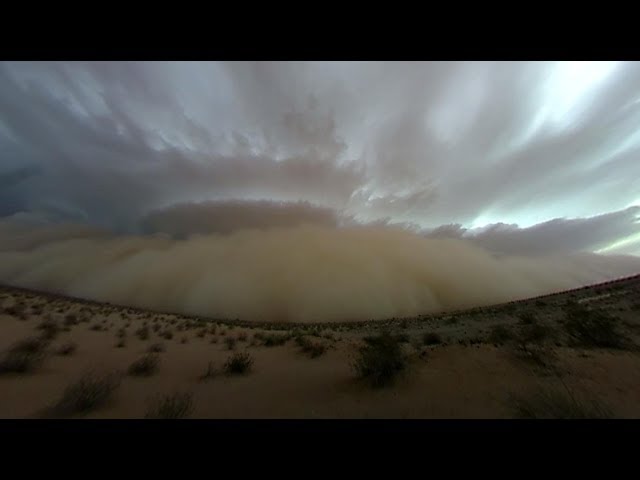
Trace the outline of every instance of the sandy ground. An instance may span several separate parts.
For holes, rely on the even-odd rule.
[[[595,398],[606,404],[616,418],[640,418],[640,356],[634,347],[622,349],[575,348],[555,339],[549,346],[554,355],[552,372],[520,359],[509,345],[495,344],[489,336],[493,325],[517,326],[522,312],[529,312],[550,326],[562,318],[562,307],[568,300],[581,301],[615,313],[626,336],[638,345],[640,280],[624,282],[603,294],[601,289],[584,290],[539,300],[466,312],[377,324],[289,327],[328,347],[326,352],[315,359],[304,355],[292,339],[280,346],[266,346],[255,335],[287,332],[267,331],[264,326],[247,327],[81,302],[12,289],[0,289],[0,352],[7,352],[18,340],[43,334],[37,327],[47,318],[63,328],[49,343],[44,363],[32,372],[0,374],[0,418],[37,418],[61,397],[66,387],[88,372],[126,371],[130,364],[144,355],[151,344],[163,343],[158,372],[148,377],[124,376],[108,404],[80,416],[87,418],[143,418],[154,396],[176,392],[191,392],[193,401],[192,418],[514,418],[513,395],[527,397],[554,385]],[[351,365],[365,336],[377,333],[391,324],[395,333],[406,335],[403,348],[408,358],[408,367],[393,386],[374,390],[356,378]],[[255,359],[251,372],[243,376],[218,375],[204,382],[201,378],[211,361],[218,370],[233,352],[247,352]],[[444,344],[425,346],[420,340],[425,332],[438,332]],[[67,356],[55,354],[61,345],[69,342],[77,344],[77,351]],[[150,330],[149,339],[142,340],[134,333],[146,323]],[[125,328],[125,347],[117,348],[119,329]],[[234,351],[230,351],[225,344],[226,336],[238,339]],[[67,315],[72,314],[82,321],[64,326]],[[158,334],[171,329],[174,338],[164,339]],[[246,341],[239,339],[244,332]]]

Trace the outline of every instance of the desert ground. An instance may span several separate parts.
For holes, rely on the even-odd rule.
[[[324,324],[267,324],[199,318],[84,301],[9,287],[0,287],[0,418],[310,418],[640,418],[640,275],[613,282],[512,303],[405,319]]]

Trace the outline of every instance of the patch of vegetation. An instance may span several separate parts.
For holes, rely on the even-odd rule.
[[[492,343],[499,345],[505,344],[514,338],[513,333],[504,325],[495,325],[491,327],[488,338],[488,340]]]
[[[149,328],[145,325],[139,329],[135,332],[139,339],[143,341],[145,341],[149,339]]]
[[[602,419],[611,418],[612,414],[610,410],[606,405],[594,398],[580,399],[572,392],[568,388],[561,389],[556,388],[552,389],[545,389],[537,392],[530,397],[512,396],[511,403],[517,417],[531,419]]]
[[[224,365],[224,370],[227,375],[243,375],[249,373],[253,365],[254,361],[252,357],[247,353],[235,353],[227,359]]]
[[[247,336],[246,332],[241,332],[243,333],[238,334],[237,340],[241,342],[246,342],[247,340]]]
[[[295,338],[296,344],[300,347],[302,352],[311,358],[316,358],[320,356],[325,353],[327,349],[325,345],[321,343],[312,341],[303,336],[296,336]]]
[[[423,345],[438,345],[443,343],[443,341],[441,337],[438,333],[432,332],[426,332],[422,337],[422,341]]]
[[[117,348],[122,348],[126,347],[126,342],[124,338],[122,338],[117,342],[116,347]]]
[[[168,330],[163,331],[160,336],[165,339],[167,340],[171,340],[173,338],[173,334],[172,331]]]
[[[64,321],[64,325],[67,326],[72,326],[76,325],[80,322],[79,321],[76,315],[72,314],[67,314],[65,317]]]
[[[291,337],[290,335],[276,334],[271,334],[262,336],[263,345],[267,347],[271,347],[284,345],[288,341],[289,341]]]
[[[516,359],[529,364],[537,369],[539,373],[547,374],[552,373],[557,373],[555,363],[557,359],[555,352],[552,349],[540,344],[535,344],[519,343],[514,348],[513,353]]]
[[[401,343],[410,343],[411,339],[409,335],[405,333],[399,333],[401,334],[396,334],[394,335],[397,341]]]
[[[59,355],[64,356],[69,356],[75,353],[77,349],[77,344],[74,342],[68,342],[60,346],[56,353]]]
[[[16,317],[22,314],[24,310],[20,307],[16,305],[8,307],[4,308],[5,313],[11,316],[16,316]]]
[[[34,371],[42,362],[46,354],[46,349],[48,345],[47,341],[41,338],[29,337],[12,345],[0,360],[0,373],[24,373]]]
[[[186,336],[182,338],[180,342],[181,344],[185,344],[188,343],[188,336],[187,338]]]
[[[392,335],[388,332],[384,332],[376,337],[369,337],[365,339],[366,344],[359,349],[359,355],[353,365],[353,367],[358,377],[368,382],[372,387],[377,388],[389,386],[393,384],[397,376],[406,368],[407,360],[402,351],[400,343],[397,338]]]
[[[445,320],[445,324],[450,325],[454,325],[458,323],[459,322],[459,318],[457,317],[451,317]]]
[[[89,328],[89,330],[94,331],[102,331],[103,329],[103,327],[99,324],[97,323],[93,325]]]
[[[234,350],[236,346],[237,340],[233,337],[229,337],[231,336],[224,338],[224,342],[228,350]]]
[[[62,397],[56,405],[51,408],[50,413],[56,416],[64,416],[89,412],[103,406],[110,400],[115,389],[120,385],[121,377],[120,373],[98,374],[94,372],[89,372],[83,376],[77,381],[69,385],[65,390]]]
[[[554,332],[550,326],[540,323],[534,320],[533,323],[525,325],[519,330],[518,339],[521,343],[533,343],[538,344],[542,343],[550,337],[551,337]]]
[[[147,351],[149,353],[161,353],[165,351],[166,349],[163,343],[155,343],[150,346]]]
[[[620,333],[616,324],[617,319],[601,311],[588,310],[584,308],[574,306],[565,311],[566,319],[564,323],[564,327],[566,332],[574,344],[586,347],[615,348],[622,348],[625,342],[626,338]]]
[[[59,333],[60,329],[56,321],[50,319],[42,322],[35,328],[42,331],[42,337],[47,340],[51,340],[55,338]]]
[[[136,376],[150,376],[157,372],[159,365],[160,358],[158,354],[154,353],[149,353],[141,358],[135,361],[129,366],[128,371],[129,375]]]
[[[150,419],[181,419],[189,416],[193,410],[193,394],[177,392],[175,393],[161,396],[155,399],[150,406],[145,414],[145,418]]]
[[[525,325],[530,325],[536,323],[536,317],[530,312],[522,312],[519,316],[520,320],[520,324],[521,323]]]

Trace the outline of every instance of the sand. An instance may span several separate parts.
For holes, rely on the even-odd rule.
[[[616,418],[640,418],[640,356],[634,346],[617,349],[571,347],[556,339],[546,347],[553,353],[553,368],[548,370],[520,359],[511,344],[494,344],[488,336],[493,325],[517,326],[522,311],[532,312],[542,321],[561,329],[562,309],[568,300],[592,299],[588,303],[615,314],[625,335],[636,345],[640,316],[637,304],[640,280],[622,282],[619,289],[606,294],[593,288],[546,298],[543,305],[537,300],[482,310],[379,323],[371,322],[354,325],[298,326],[269,331],[265,325],[237,326],[220,321],[190,320],[176,315],[145,312],[54,297],[10,288],[0,290],[0,351],[5,352],[20,339],[43,334],[37,327],[48,318],[64,328],[67,313],[87,321],[69,326],[50,341],[44,363],[32,372],[0,374],[0,418],[41,418],[59,399],[68,385],[90,370],[98,372],[124,371],[120,384],[106,405],[76,416],[80,418],[143,418],[155,396],[175,392],[191,392],[194,406],[189,418],[428,418],[517,418],[513,397],[527,398],[550,387],[560,388],[602,401]],[[356,378],[351,365],[364,338],[391,326],[396,334],[405,334],[409,341],[401,345],[408,358],[407,368],[392,386],[375,390]],[[327,347],[327,351],[315,359],[303,354],[293,339],[280,346],[267,346],[253,335],[287,334],[295,331]],[[250,374],[238,376],[217,375],[205,381],[201,379],[210,361],[220,371],[226,359],[235,352],[248,352],[255,360]],[[158,372],[148,377],[126,376],[126,369],[155,343],[163,343]],[[420,341],[424,332],[439,332],[445,344],[424,347]],[[73,341],[78,349],[68,357],[55,354],[59,346]],[[117,348],[117,331],[128,324],[124,348]],[[151,334],[143,341],[134,333],[147,322]],[[224,343],[227,336],[238,339],[232,352]],[[174,337],[168,340],[158,336],[166,329],[171,329]],[[105,325],[105,331],[91,330],[96,325]],[[246,333],[246,342],[237,338]],[[154,333],[153,324],[162,326]]]

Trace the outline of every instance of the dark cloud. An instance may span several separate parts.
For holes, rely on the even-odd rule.
[[[0,64],[0,216],[27,212],[58,221],[83,222],[121,232],[137,232],[143,219],[158,211],[191,211],[175,205],[208,202],[306,202],[350,216],[361,223],[396,224],[415,230],[458,224],[461,231],[494,224],[473,240],[494,250],[537,252],[599,249],[636,233],[635,224],[619,212],[639,203],[640,179],[640,102],[640,63],[627,63],[611,66],[599,63],[509,62],[22,62]],[[274,213],[256,214],[251,223],[259,225],[280,221]],[[501,223],[525,228],[494,226]],[[594,226],[595,217],[606,219]],[[444,236],[448,226],[436,232]]]

